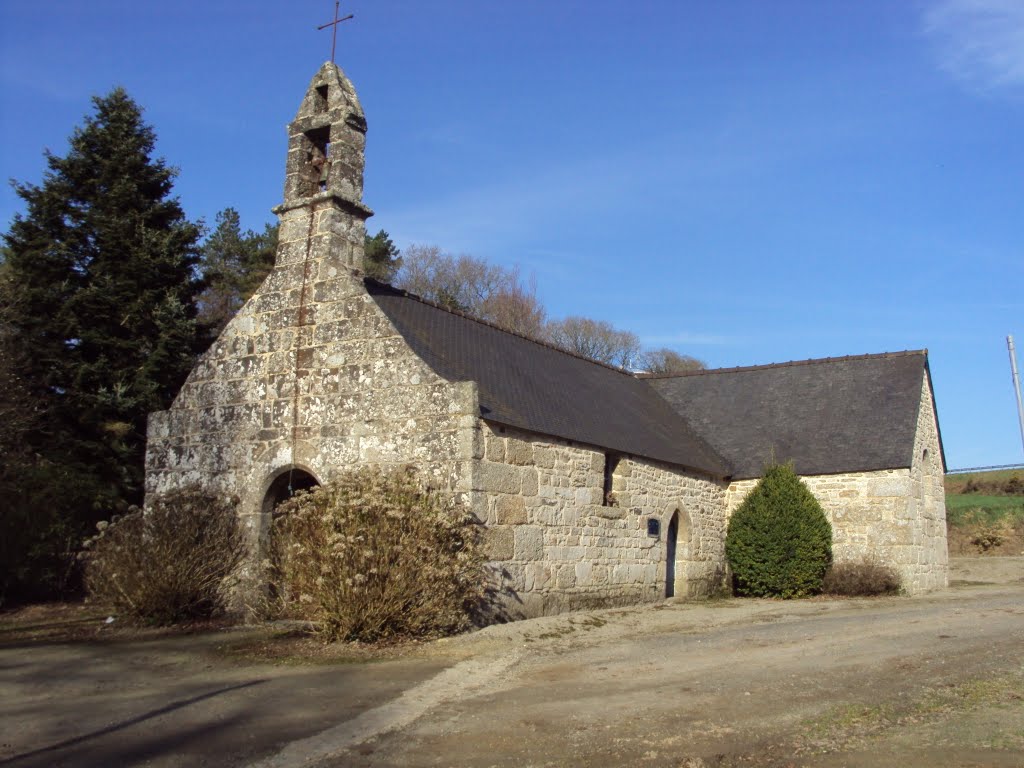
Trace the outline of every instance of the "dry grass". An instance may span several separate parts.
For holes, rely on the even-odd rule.
[[[902,587],[898,574],[891,568],[871,559],[865,559],[860,561],[849,561],[832,564],[824,576],[823,593],[827,595],[844,596],[872,596],[898,593]]]
[[[969,680],[958,684],[932,688],[915,697],[903,697],[879,704],[847,704],[833,707],[823,715],[805,722],[803,736],[797,743],[796,754],[837,752],[855,745],[863,745],[889,733],[924,723],[949,721],[983,707],[1021,707],[1023,678],[1020,670],[995,677]],[[1023,743],[1024,734],[1017,734],[1016,747]]]
[[[202,635],[220,632],[233,628],[235,623],[225,618],[198,619],[169,626],[140,625],[112,615],[108,606],[86,601],[36,603],[0,612],[0,646],[45,644],[114,643],[148,640],[186,635]]]

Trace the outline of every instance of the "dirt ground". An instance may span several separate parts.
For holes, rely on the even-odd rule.
[[[669,602],[633,608],[584,612],[487,628],[467,636],[375,654],[346,648],[324,651],[311,663],[296,663],[288,654],[301,649],[275,640],[262,628],[171,635],[121,632],[94,615],[29,613],[0,616],[0,766],[565,766],[815,766],[1024,766],[1024,557],[955,559],[950,590],[922,597],[842,600]]]

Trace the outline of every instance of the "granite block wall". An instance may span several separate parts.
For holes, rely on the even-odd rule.
[[[492,569],[505,589],[505,608],[514,617],[543,615],[584,607],[627,604],[664,598],[666,534],[673,513],[681,519],[676,572],[677,595],[703,595],[719,586],[724,572],[724,485],[700,475],[637,458],[619,456],[612,477],[612,494],[605,495],[605,466],[610,454],[598,449],[481,420],[471,465],[470,496],[474,511],[487,525]],[[658,537],[648,535],[647,522],[652,517],[661,523]]]

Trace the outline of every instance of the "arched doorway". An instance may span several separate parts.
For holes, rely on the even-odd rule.
[[[261,560],[266,557],[275,558],[272,538],[274,534],[274,522],[278,515],[276,510],[279,505],[301,491],[307,491],[320,486],[319,481],[310,473],[295,466],[283,471],[272,480],[265,494],[262,505],[260,542]],[[263,587],[267,597],[272,601],[280,597],[280,585],[274,582],[273,571],[265,573]]]
[[[279,475],[272,481],[265,495],[262,507],[262,511],[265,516],[272,517],[274,511],[279,504],[289,499],[297,492],[310,490],[320,485],[319,481],[310,473],[298,468],[290,468]]]
[[[667,531],[666,540],[666,571],[665,594],[666,598],[675,596],[676,564],[679,524],[679,514],[678,510],[672,515]]]

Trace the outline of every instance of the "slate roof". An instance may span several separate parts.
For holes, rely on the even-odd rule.
[[[584,359],[470,317],[437,306],[405,292],[367,278],[367,290],[414,351],[439,375],[451,381],[473,380],[478,384],[482,417],[490,421],[616,451],[667,462],[722,478],[731,475],[732,469],[649,384],[624,371]]]
[[[899,468],[911,466],[923,378],[929,376],[926,350],[814,360],[766,366],[709,370],[681,375],[644,377],[701,436],[733,464],[736,479],[759,477],[767,460],[793,461],[797,474],[811,475]]]

